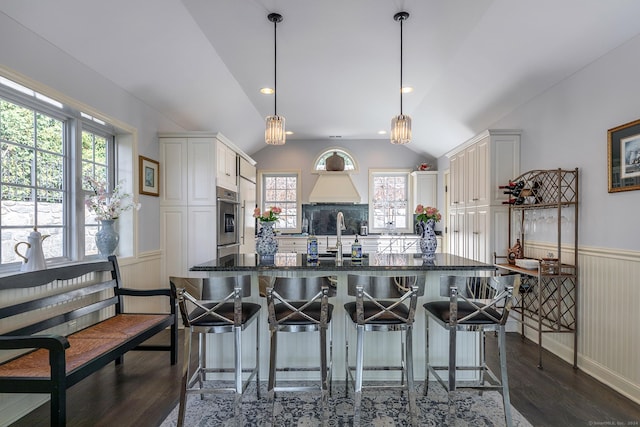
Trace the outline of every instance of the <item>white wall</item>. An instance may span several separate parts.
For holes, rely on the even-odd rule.
[[[358,164],[359,172],[352,175],[352,179],[362,199],[362,203],[368,203],[368,170],[378,168],[407,168],[415,170],[419,164],[424,162],[432,164],[435,170],[436,164],[436,159],[422,157],[405,146],[391,144],[388,139],[374,140],[307,141],[290,140],[283,146],[266,146],[251,156],[257,163],[258,170],[301,169],[302,191],[302,197],[303,203],[307,203],[309,195],[317,179],[317,175],[311,173],[316,159],[323,152],[332,147],[343,148],[352,155]]]
[[[640,250],[640,224],[637,217],[640,207],[640,191],[608,193],[607,168],[607,130],[617,126],[640,118],[640,86],[637,79],[640,74],[640,37],[637,36],[622,46],[611,52],[496,123],[493,128],[522,128],[521,170],[557,168],[580,168],[579,245],[628,250]]]
[[[158,160],[159,152],[156,135],[158,131],[179,131],[184,130],[95,71],[87,67],[48,42],[30,32],[5,15],[0,13],[0,66],[46,86],[53,92],[61,94],[87,106],[90,113],[95,112],[120,121],[137,130],[137,154]],[[139,212],[138,235],[138,251],[142,252],[160,249],[159,230],[159,198],[141,195],[138,201],[143,205]],[[121,67],[128,67],[125,62]],[[54,94],[46,93],[55,98]]]

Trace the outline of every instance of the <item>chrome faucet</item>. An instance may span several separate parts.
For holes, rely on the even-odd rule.
[[[336,261],[342,261],[342,244],[341,240],[342,234],[342,230],[346,230],[346,226],[345,226],[343,213],[341,211],[337,213],[336,222],[336,247],[337,251],[336,256]]]

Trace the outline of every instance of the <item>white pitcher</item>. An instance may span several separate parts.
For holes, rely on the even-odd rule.
[[[43,235],[35,228],[29,235],[28,242],[18,242],[14,247],[15,253],[22,258],[24,262],[21,267],[21,271],[26,272],[46,269],[46,264],[41,242],[50,235]],[[23,244],[27,246],[27,250],[25,255],[23,255],[18,251],[18,247]]]

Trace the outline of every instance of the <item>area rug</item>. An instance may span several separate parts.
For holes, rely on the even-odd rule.
[[[240,421],[234,418],[232,394],[207,395],[206,399],[202,400],[199,395],[188,395],[185,427],[268,426],[304,427],[323,425],[333,427],[351,426],[353,422],[353,408],[352,393],[346,396],[344,382],[334,382],[332,395],[329,399],[330,418],[322,424],[319,392],[283,392],[277,394],[273,411],[273,419],[268,415],[270,410],[266,397],[266,384],[261,384],[261,400],[256,398],[254,383],[245,392],[242,402],[242,417]],[[418,385],[417,401],[418,415],[417,426],[477,426],[505,426],[502,397],[498,392],[459,391],[455,392],[455,416],[448,415],[449,408],[446,392],[436,383],[432,383],[426,397],[422,395],[422,384]],[[363,390],[361,426],[382,427],[410,426],[406,397],[396,390]],[[531,425],[519,412],[512,407],[513,426],[527,427]],[[177,425],[178,406],[176,407],[159,427],[173,427]]]

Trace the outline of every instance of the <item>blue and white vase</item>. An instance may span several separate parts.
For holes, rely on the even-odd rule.
[[[274,221],[266,221],[261,223],[261,228],[257,235],[256,242],[256,251],[259,255],[263,256],[268,255],[273,255],[277,253],[278,247],[278,243],[273,229]]]
[[[422,258],[425,260],[431,260],[435,259],[435,254],[437,247],[437,240],[436,235],[434,229],[435,224],[435,220],[429,219],[425,222],[421,221],[420,224],[421,231],[420,242],[420,249],[422,253]]]
[[[115,220],[101,220],[100,223],[101,223],[99,231],[96,233],[95,238],[96,245],[101,256],[105,258],[114,254],[119,242],[119,235],[114,227],[115,223]]]

